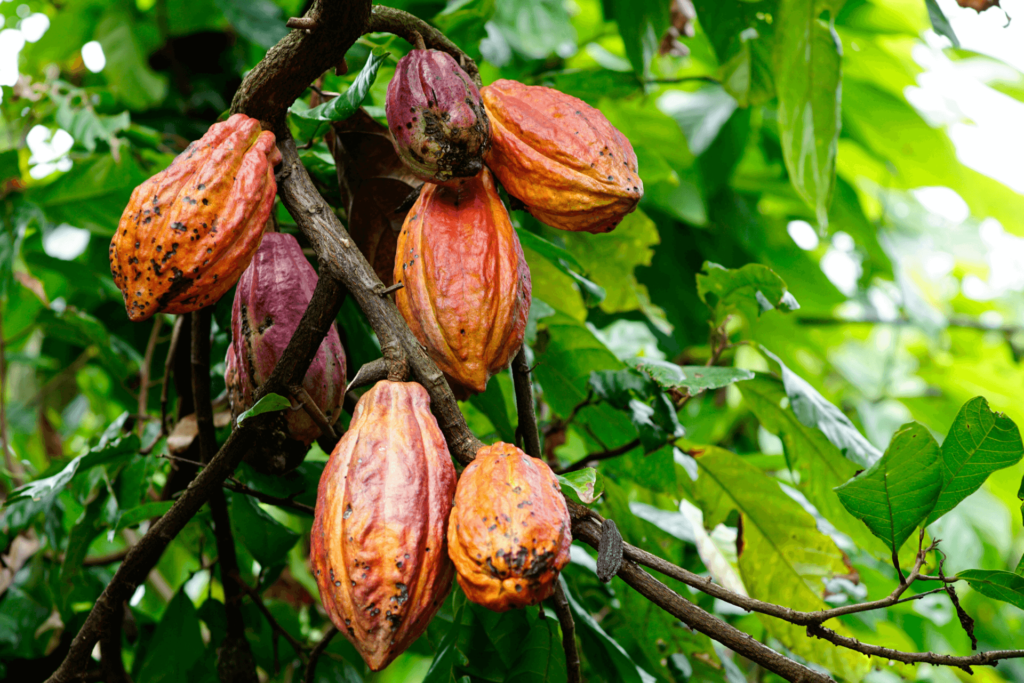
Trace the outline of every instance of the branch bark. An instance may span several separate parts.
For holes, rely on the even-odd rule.
[[[377,4],[372,10],[365,32],[387,32],[401,37],[418,49],[423,49],[421,45],[446,52],[451,55],[470,76],[479,88],[482,83],[477,65],[472,59],[440,31],[416,16],[401,10]]]
[[[563,647],[566,656],[567,676],[568,683],[582,683],[581,663],[575,637],[575,627],[571,609],[560,579],[556,582],[555,591],[552,597],[556,614],[561,627]]]
[[[245,635],[245,624],[241,609],[242,591],[233,579],[238,573],[238,563],[226,499],[222,489],[218,487],[211,492],[209,503],[218,553],[218,565],[224,593],[224,606],[227,629],[225,637],[217,651],[218,677],[224,683],[258,683],[258,678],[250,645]],[[199,445],[202,463],[209,464],[217,450],[210,389],[210,343],[212,308],[208,307],[192,314],[192,329],[191,352],[193,399],[195,406]]]
[[[518,423],[517,429],[522,437],[526,454],[542,460],[542,452],[534,403],[532,383],[529,366],[526,359],[526,348],[524,344],[512,361],[512,370],[517,407]]]

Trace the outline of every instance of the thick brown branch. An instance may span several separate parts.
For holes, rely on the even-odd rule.
[[[556,585],[552,599],[557,617],[561,626],[563,646],[566,658],[567,674],[568,683],[582,683],[580,658],[575,638],[575,626],[569,603],[560,580]]]
[[[532,384],[529,367],[525,357],[525,344],[513,359],[512,368],[518,416],[518,430],[524,439],[525,452],[529,455],[536,458],[542,458],[542,452],[534,404]]]
[[[456,401],[441,372],[426,354],[408,327],[391,298],[379,295],[385,288],[331,208],[317,191],[299,159],[295,144],[286,130],[279,130],[279,147],[283,156],[283,165],[279,175],[279,196],[318,254],[321,281],[336,277],[354,298],[385,349],[393,339],[398,343],[416,380],[424,386],[431,398],[432,409],[454,457],[464,464],[470,462],[482,444],[467,426]]]
[[[417,17],[405,11],[377,4],[372,10],[365,32],[387,32],[401,37],[419,50],[424,46],[448,52],[474,80],[479,87],[482,83],[476,63],[440,31]]]
[[[122,654],[122,632],[123,616],[119,618],[112,618],[100,641],[100,656],[103,679],[106,683],[131,683],[131,679],[125,669]],[[122,604],[122,612],[128,608]]]
[[[785,657],[683,598],[630,561],[625,561],[617,574],[625,582],[655,604],[679,619],[689,627],[702,633],[719,642],[735,652],[788,680],[801,683],[835,683],[832,679]],[[573,526],[574,538],[581,540],[596,549],[599,545],[601,534],[598,524],[590,519],[579,519]]]
[[[832,643],[864,654],[906,663],[926,663],[960,668],[969,674],[973,673],[969,667],[979,665],[995,665],[999,660],[1024,658],[1024,650],[999,650],[983,652],[968,656],[954,656],[928,652],[922,653],[904,652],[880,646],[863,643],[853,638],[841,635],[826,627],[812,624],[807,627],[807,635],[824,639]]]

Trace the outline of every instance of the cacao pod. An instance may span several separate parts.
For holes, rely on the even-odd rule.
[[[473,177],[483,168],[482,152],[489,146],[490,129],[479,90],[471,78],[449,54],[436,50],[413,50],[398,61],[394,77],[387,88],[386,115],[397,153],[414,173],[423,180],[435,183],[444,183],[454,178]]]
[[[542,222],[559,229],[597,233],[611,231],[627,213],[634,211],[643,193],[643,184],[637,172],[637,158],[628,139],[613,126],[601,112],[576,98],[544,86],[528,86],[512,80],[499,80],[481,90],[491,126],[491,145],[484,160],[508,192],[525,204],[528,211]]]
[[[113,279],[123,295],[128,316],[133,321],[145,320],[157,312],[184,314],[213,304],[235,284],[256,252],[277,192],[273,168],[281,159],[272,131],[262,131],[258,120],[237,113],[224,122],[214,124],[201,139],[192,143],[170,166],[135,188],[110,245],[109,256]]]
[[[320,479],[311,538],[311,563],[325,609],[336,627],[350,640],[373,671],[383,669],[421,635],[450,590],[454,571],[446,551],[445,531],[457,479],[447,446],[431,410],[428,392],[419,384],[381,381],[359,399],[350,427],[333,451]]]
[[[448,528],[448,549],[457,571],[458,582],[470,600],[496,612],[536,604],[553,594],[559,572],[569,560],[571,539],[571,524],[567,507],[556,476],[545,463],[506,443],[498,443],[480,449],[472,463],[465,468],[459,480]]]
[[[283,233],[266,233],[255,256],[238,281],[232,308],[232,342],[227,355],[225,377],[232,412],[235,417],[252,406],[255,392],[267,380],[295,332],[310,301],[318,280],[316,272],[306,259],[296,237]],[[346,383],[346,358],[336,327],[332,324],[304,378],[302,386],[331,425],[340,417]],[[280,472],[298,465],[312,441],[321,435],[321,430],[305,409],[286,411],[287,436],[302,443],[298,462],[278,463],[260,469]],[[255,457],[250,461],[257,466],[266,458]],[[283,451],[276,445],[270,451]]]
[[[530,305],[531,287],[530,274],[517,236],[494,185],[492,175],[486,170],[454,187],[425,184],[419,198],[409,212],[398,240],[394,277],[404,285],[394,296],[398,307],[412,331],[441,370],[468,391],[483,392],[490,377],[507,366],[522,345]]]

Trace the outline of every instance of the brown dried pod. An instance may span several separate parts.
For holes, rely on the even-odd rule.
[[[464,470],[459,480],[448,528],[448,550],[456,568],[458,582],[470,600],[495,611],[536,604],[553,594],[559,572],[569,560],[571,537],[571,521],[557,478],[545,463],[506,443],[497,443],[480,449],[472,463]]]
[[[430,410],[430,398],[420,384],[385,381],[378,383],[358,401],[351,425],[334,450],[320,480],[311,539],[311,563],[325,609],[336,627],[350,640],[373,671],[383,669],[421,635],[449,592],[454,569],[446,551],[445,530],[455,488],[456,476],[445,440]]]
[[[634,210],[643,194],[643,184],[637,172],[637,158],[628,139],[613,126],[601,112],[576,98],[544,86],[528,86],[512,80],[499,80],[480,90],[491,124],[491,146],[484,156],[486,162],[510,195],[520,200],[531,214],[546,224],[559,229],[597,233],[610,231],[629,213]]]
[[[531,285],[529,270],[517,236],[496,189],[491,174],[487,170],[455,187],[426,184],[407,218],[399,237],[393,278],[404,285],[394,296],[398,307],[412,331],[441,370],[465,391],[484,392],[488,378],[506,367],[522,345],[530,305]]]
[[[259,121],[237,113],[224,122],[214,124],[200,140],[194,142],[167,168],[135,188],[108,249],[114,283],[122,291],[128,316],[133,321],[143,321],[157,312],[184,314],[213,304],[235,284],[257,250],[276,195],[276,183],[272,167],[281,161],[273,132],[262,130]]]

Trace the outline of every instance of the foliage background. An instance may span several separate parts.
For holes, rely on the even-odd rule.
[[[1024,110],[1024,76],[1015,67],[935,35],[922,0],[694,2],[699,17],[684,56],[655,56],[672,17],[666,0],[416,0],[391,3],[432,21],[479,61],[485,83],[502,77],[555,86],[598,107],[634,142],[646,191],[640,209],[608,236],[560,234],[516,213],[535,285],[530,333],[549,451],[563,464],[642,437],[644,446],[600,465],[604,494],[596,508],[618,521],[626,539],[693,570],[744,581],[761,598],[797,607],[820,604],[820,584],[793,569],[774,543],[792,530],[782,511],[798,520],[811,541],[842,549],[860,580],[831,579],[829,601],[878,598],[892,590],[896,575],[868,532],[825,510],[827,479],[814,469],[822,434],[795,421],[771,353],[845,413],[879,451],[902,424],[915,419],[942,440],[962,403],[979,394],[1020,424],[1024,342],[1024,196],[960,160],[981,164],[977,140]],[[153,421],[117,438],[139,408],[140,376],[152,325],[128,323],[107,266],[107,242],[133,187],[163,167],[225,111],[242,77],[285,32],[284,19],[303,13],[302,0],[32,0],[3,3],[0,246],[5,422],[14,459],[2,476],[4,486],[61,472],[73,456],[95,449],[66,485],[4,510],[0,528],[7,559],[0,580],[0,664],[10,680],[40,680],[54,668],[114,566],[80,566],[81,560],[124,549],[168,503],[160,501],[172,469],[162,440],[148,456],[138,454],[160,431]],[[770,679],[684,629],[619,583],[598,584],[589,552],[576,547],[566,575],[590,681]],[[350,646],[336,638],[320,666],[319,680],[565,680],[555,623],[534,609],[498,616],[468,605],[457,591],[423,638],[384,674],[369,675]],[[214,651],[223,623],[208,512],[193,520],[132,600],[123,656],[136,681],[214,681]],[[676,416],[686,433],[673,447],[658,444],[674,426],[659,392],[632,394],[647,410],[623,400],[584,407],[566,429],[557,427],[588,395],[591,372],[623,370],[637,356],[699,366],[710,357],[708,312],[694,280],[706,261],[733,268],[760,262],[779,274],[801,307],[793,312],[742,310],[730,324],[731,338],[757,341],[725,352],[720,364],[769,374],[696,396]],[[233,495],[231,507],[243,570],[282,626],[304,643],[315,643],[327,625],[306,562],[309,517]],[[1024,465],[996,472],[970,500],[929,528],[947,554],[947,573],[975,567],[1013,571],[1024,548],[1017,494]],[[947,601],[936,597],[844,620],[846,629],[865,640],[905,649],[968,653],[971,647]],[[755,636],[854,681],[866,674],[867,660],[787,633],[699,594],[691,598]],[[486,441],[511,438],[516,413],[510,377],[498,376],[483,395],[461,405],[472,428]],[[961,588],[984,650],[1019,646],[1021,611]],[[289,644],[275,641],[266,619],[247,601],[248,632],[261,669],[273,680],[295,680],[301,673]],[[374,35],[352,48],[347,77],[326,76],[325,90],[345,90],[376,44],[391,52],[364,104],[382,120],[384,91],[405,42]],[[301,469],[282,481],[267,481],[244,466],[237,476],[255,488],[309,502],[326,455],[315,446]],[[352,371],[380,351],[350,299],[339,318]],[[806,39],[813,45],[816,88],[806,92],[775,65]],[[950,681],[967,674],[921,666],[873,670],[868,678]],[[156,412],[171,320],[157,335],[146,405]],[[321,142],[302,152],[331,200],[333,160]],[[982,31],[950,1],[940,7],[968,35],[995,36],[1003,19],[989,11]],[[695,463],[685,452],[710,446],[722,478],[691,481]],[[214,360],[226,351],[230,296],[215,312]],[[975,672],[975,680],[1021,680],[1024,666],[1011,662]],[[817,135],[804,149],[792,116],[811,103]],[[736,508],[743,508],[749,546],[738,561]],[[792,177],[786,156],[813,161]],[[1020,144],[1019,131],[1005,131],[1006,155]],[[840,52],[818,18],[833,19]],[[999,164],[985,169],[1021,189]],[[843,574],[828,561],[809,572]],[[294,224],[282,207],[277,215],[285,231]],[[222,391],[221,364],[214,369],[214,392]],[[1022,14],[1024,5],[1005,0],[1006,12]]]

